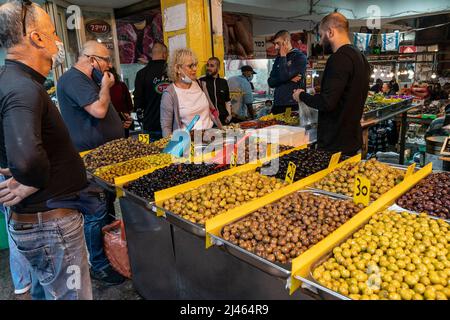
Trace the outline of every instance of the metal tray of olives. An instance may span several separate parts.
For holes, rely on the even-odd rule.
[[[139,196],[129,191],[124,187],[119,187],[122,189],[125,196],[130,198],[131,199],[136,203],[145,208],[153,211],[154,205],[153,207],[154,201],[149,201],[149,200]]]
[[[158,209],[164,212],[166,220],[170,223],[182,229],[199,237],[205,238],[206,236],[206,231],[205,227],[187,220],[180,216],[168,210],[158,206],[154,205],[153,204],[154,211],[158,210]]]
[[[330,197],[335,197],[345,199],[353,199],[351,198],[353,197],[338,193],[335,193],[312,187],[313,186],[308,186],[307,189],[315,192],[319,192],[325,195],[332,196]],[[380,161],[382,163],[390,166],[391,167],[396,168],[400,170],[406,171],[409,167],[405,165],[394,164]],[[416,172],[421,169],[417,167],[416,166],[415,171]],[[367,160],[362,160],[359,162],[367,162]],[[369,202],[373,202],[372,200]]]
[[[400,212],[407,212],[411,214],[420,215],[421,213],[414,211],[406,209],[402,207],[395,203],[387,209]],[[446,219],[428,214],[427,215],[428,217],[435,220],[442,220],[450,224],[450,219]]]
[[[268,274],[276,277],[285,279],[291,276],[291,264],[282,264],[278,262],[272,262],[259,256],[256,254],[246,250],[226,240],[222,236],[218,236],[210,235],[216,241],[216,245],[222,245],[226,251],[239,259],[244,261]],[[348,198],[333,194],[327,194],[319,190],[301,190],[296,192],[306,193],[310,193],[314,195],[320,195],[329,197],[338,200],[344,200],[348,199]]]
[[[116,188],[115,185],[110,183],[95,175],[91,173],[90,172],[91,177],[97,185],[110,192],[114,193],[116,192]]]
[[[306,278],[302,277],[295,277],[302,281],[311,286],[317,289],[320,297],[325,300],[352,300],[352,299],[326,287],[322,285],[315,279],[313,275],[313,271],[322,264],[332,257],[334,248],[338,247],[349,239],[353,237],[356,232],[365,227],[368,222],[361,225],[360,227],[347,237],[343,239],[333,246],[330,250],[311,265],[308,276]],[[397,213],[406,212],[413,214],[418,215],[418,213],[407,210],[397,206],[391,206],[388,210],[399,212]],[[438,220],[441,218],[434,217],[427,215],[431,218],[435,218],[433,219]]]

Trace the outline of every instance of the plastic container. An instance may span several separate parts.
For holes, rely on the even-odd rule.
[[[274,143],[296,147],[303,145],[307,142],[305,138],[305,134],[306,130],[302,127],[298,127],[277,125],[272,126],[256,130],[252,133],[252,137],[261,139],[266,141],[270,143]]]

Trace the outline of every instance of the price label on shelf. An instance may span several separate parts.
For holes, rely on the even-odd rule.
[[[289,107],[289,108],[286,109],[285,115],[287,118],[291,117],[292,110],[293,109]]]
[[[293,162],[289,162],[287,171],[286,175],[285,180],[287,183],[292,184],[294,181],[296,170],[296,166]]]
[[[236,150],[232,153],[231,157],[230,166],[230,168],[235,168],[237,165],[237,158],[238,160],[237,154],[237,150]]]
[[[413,163],[413,164],[409,166],[405,174],[405,178],[404,176],[405,179],[409,177],[414,173],[416,165],[416,163]]]
[[[191,162],[193,162],[195,157],[195,147],[194,143],[191,143],[190,146],[190,156]]]
[[[150,135],[148,134],[139,134],[138,137],[138,141],[142,143],[149,144],[150,142]]]
[[[370,191],[371,185],[370,180],[363,176],[359,175],[357,175],[355,181],[354,190],[354,194],[353,199],[355,204],[363,203],[366,206],[368,206],[370,201]]]
[[[341,156],[341,152],[337,153],[333,154],[333,155],[330,160],[328,168],[331,168],[337,165],[339,162]]]

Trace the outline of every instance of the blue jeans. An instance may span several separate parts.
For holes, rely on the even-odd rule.
[[[9,254],[10,270],[14,288],[15,290],[15,294],[22,294],[27,292],[30,290],[32,282],[31,277],[30,267],[27,261],[24,256],[19,253],[15,244],[12,240],[8,229],[8,225],[6,223],[6,229],[8,237],[9,249]],[[5,221],[7,222],[9,219],[9,215],[10,209],[6,207],[3,207],[3,211],[5,214]],[[2,175],[0,175],[0,182],[3,182],[6,178]]]
[[[87,257],[86,244],[83,232],[83,217],[79,212],[63,218],[31,225],[10,221],[9,226],[11,237],[17,246],[17,250],[26,258],[31,267],[32,281],[32,288],[31,293],[33,300],[92,300],[92,290]]]
[[[92,188],[92,192],[88,192],[82,193],[80,200],[80,209],[84,217],[84,232],[89,256],[89,260],[91,267],[94,271],[102,271],[111,265],[104,252],[102,228],[107,225],[109,221],[108,212],[108,204],[106,192],[92,182],[90,182],[90,188]]]

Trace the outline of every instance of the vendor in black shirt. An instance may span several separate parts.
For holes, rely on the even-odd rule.
[[[199,79],[204,87],[206,85],[208,93],[210,99],[213,104],[219,111],[219,116],[221,123],[226,124],[230,123],[232,118],[231,111],[231,101],[228,83],[226,79],[220,78],[219,72],[220,68],[220,60],[215,57],[211,57],[208,61],[206,67],[207,75]]]
[[[33,283],[31,293],[33,299],[92,299],[92,294],[85,240],[83,232],[83,219],[74,202],[81,194],[87,183],[83,163],[72,143],[68,132],[58,110],[49,97],[43,85],[49,72],[64,62],[64,46],[56,34],[55,28],[49,15],[36,4],[11,1],[0,6],[0,48],[6,50],[6,64],[0,68],[0,166],[0,174],[5,181],[0,184],[0,204],[12,208],[6,212],[10,237],[15,244],[10,250],[16,250],[29,264],[23,268],[29,267]],[[74,273],[69,271],[76,266],[78,286],[68,286],[73,280]],[[10,268],[18,268],[12,263]]]
[[[168,49],[163,43],[156,43],[152,49],[152,60],[142,69],[137,73],[135,81],[134,99],[135,109],[138,115],[139,120],[143,120],[143,131],[150,135],[151,140],[158,140],[162,138],[162,131],[160,121],[160,107],[163,90],[164,91],[170,83],[167,73],[167,67]]]
[[[341,152],[346,155],[353,155],[359,152],[363,144],[361,120],[369,86],[370,67],[365,57],[356,48],[352,46],[348,34],[350,28],[347,20],[341,13],[330,13],[321,22],[319,30],[321,38],[321,43],[324,47],[331,46],[333,54],[329,58],[325,68],[321,85],[321,93],[311,96],[301,89],[294,91],[294,98],[319,111],[317,144],[319,149],[335,152]]]

